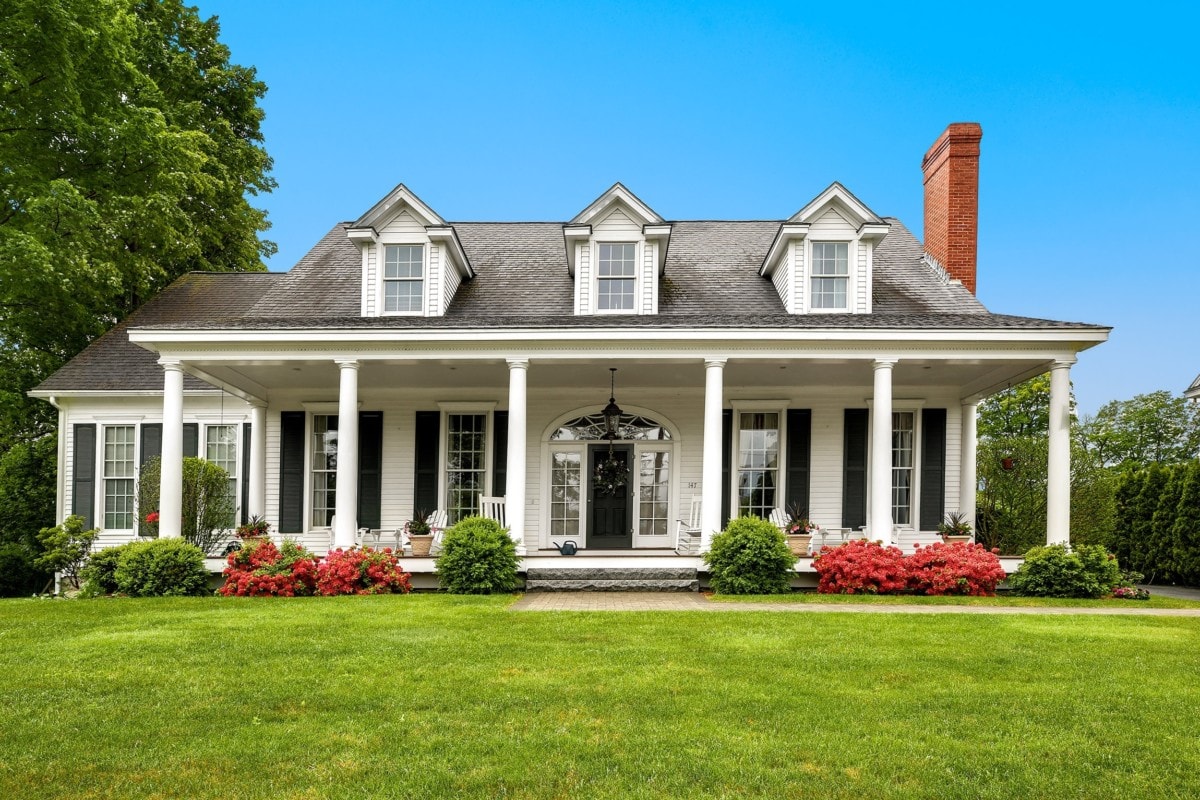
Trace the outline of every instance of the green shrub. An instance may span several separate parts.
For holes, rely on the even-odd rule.
[[[0,544],[0,597],[28,596],[39,591],[48,581],[50,575],[34,566],[35,556],[25,545],[17,543]]]
[[[92,554],[79,574],[83,582],[82,590],[83,596],[94,597],[113,594],[118,591],[116,573],[120,558],[132,547],[138,544],[136,541],[122,545],[109,547]]]
[[[235,522],[235,503],[231,494],[228,473],[217,465],[200,458],[185,457],[182,464],[181,531],[183,538],[207,553],[213,552],[226,539]],[[161,463],[159,457],[147,461],[140,470],[138,480],[139,536],[157,536],[160,522],[156,515],[151,522],[147,517],[158,511],[160,503]]]
[[[84,518],[78,515],[70,515],[61,525],[42,529],[37,535],[45,551],[33,562],[37,568],[50,572],[60,572],[74,588],[79,589],[79,571],[88,557],[92,544],[99,533],[98,529],[83,530]]]
[[[790,550],[782,533],[771,522],[754,517],[741,517],[731,521],[725,531],[715,536],[705,560],[709,567],[711,585],[718,594],[771,594],[789,592],[793,568],[797,558]]]
[[[115,576],[118,591],[135,597],[160,596],[186,596],[207,594],[209,575],[204,562],[204,552],[199,548],[179,538],[130,543],[118,560]]]
[[[1024,556],[1024,564],[1007,580],[1011,589],[1017,595],[1053,597],[1096,598],[1108,595],[1120,583],[1121,573],[1117,559],[1103,547],[1098,545],[1080,545],[1070,552],[1064,544],[1031,548]]]
[[[468,517],[460,521],[444,533],[441,553],[435,561],[440,586],[449,592],[460,594],[482,594],[513,591],[516,587],[518,562],[513,541],[506,530],[493,520],[481,517]]]

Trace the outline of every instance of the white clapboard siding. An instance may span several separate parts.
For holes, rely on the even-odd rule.
[[[406,209],[401,211],[378,230],[381,235],[401,235],[414,237],[414,242],[425,238],[426,232],[424,226]]]
[[[787,312],[792,314],[795,308],[792,293],[792,260],[791,255],[795,248],[795,242],[789,244],[782,263],[777,266],[771,276],[773,284]]]
[[[790,250],[792,266],[790,273],[793,277],[793,305],[791,310],[794,314],[805,308],[807,300],[807,284],[803,278],[806,268],[806,245],[802,242],[793,241]]]
[[[856,251],[857,258],[851,268],[853,270],[850,282],[853,295],[849,300],[849,312],[854,313],[869,313],[869,254],[872,244],[864,241],[859,241],[856,247],[852,242],[851,249]]]
[[[444,315],[455,295],[462,279],[459,271],[451,262],[448,257],[443,260],[443,289],[441,293],[441,299],[439,315]]]
[[[366,266],[364,270],[364,315],[369,316],[377,316],[382,310],[382,300],[378,295],[378,287],[380,283],[378,268],[379,259],[377,257],[379,246],[373,245],[366,248]]]
[[[440,289],[443,268],[442,264],[443,260],[442,247],[430,243],[427,248],[428,252],[425,280],[426,316],[440,316],[442,312],[442,295]]]
[[[641,282],[641,303],[640,314],[657,314],[656,301],[656,294],[657,282],[655,266],[655,256],[656,244],[652,242],[645,242],[642,247],[643,259]]]
[[[592,275],[591,256],[591,246],[586,243],[582,243],[577,246],[577,261],[576,276],[578,300],[577,314],[591,314]]]

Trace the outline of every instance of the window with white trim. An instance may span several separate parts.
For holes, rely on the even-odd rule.
[[[485,490],[486,470],[486,433],[488,415],[484,413],[448,413],[446,417],[447,442],[446,447],[446,506],[448,514],[448,522],[452,524],[465,517],[479,513],[479,501]]]
[[[103,478],[104,484],[104,528],[121,530],[134,528],[134,504],[136,471],[134,457],[135,425],[105,426],[104,433]]]
[[[550,532],[551,536],[580,536],[581,503],[581,452],[556,451],[551,453],[551,483]]]
[[[404,313],[419,312],[423,310],[424,262],[424,245],[384,245],[383,290],[383,313]]]
[[[639,506],[639,533],[643,536],[666,536],[668,531],[670,472],[670,451],[643,451],[638,454]]]
[[[810,308],[816,310],[848,310],[848,283],[849,277],[848,242],[812,242]]]
[[[597,273],[597,311],[610,311],[635,310],[636,265],[637,244],[633,243],[600,243]]]
[[[311,485],[312,489],[311,510],[311,527],[330,527],[336,510],[336,475],[337,465],[338,419],[337,415],[314,414],[312,418],[311,457]]]
[[[915,455],[915,413],[910,411],[892,413],[892,518],[895,525],[911,525],[912,515]]]
[[[767,520],[778,503],[780,434],[780,414],[776,412],[740,412],[738,416],[738,425],[736,442],[737,488],[738,516],[756,516]]]
[[[227,494],[231,509],[237,509],[237,429],[235,425],[208,425],[206,431],[205,456],[206,460],[224,469],[228,475]]]

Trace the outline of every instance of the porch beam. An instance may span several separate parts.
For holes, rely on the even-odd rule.
[[[705,359],[705,389],[704,414],[701,525],[701,551],[709,550],[713,535],[721,529],[722,467],[722,446],[723,372],[727,359]]]
[[[332,547],[347,549],[354,546],[357,526],[358,491],[358,377],[359,361],[347,359],[335,361],[340,375],[339,390],[335,517]]]
[[[266,405],[260,402],[254,402],[251,408],[251,432],[250,441],[244,445],[249,447],[249,464],[247,510],[248,517],[264,517],[266,512]]]
[[[183,432],[183,372],[181,362],[171,359],[159,359],[164,371],[163,418],[160,467],[159,534],[160,538],[179,538],[182,534]],[[143,515],[153,509],[139,509],[139,513]]]
[[[516,544],[518,554],[525,554],[524,530],[527,499],[526,495],[527,401],[527,376],[529,360],[521,358],[509,358],[507,362],[509,370],[508,425],[508,446],[506,466],[506,519],[511,537]]]
[[[960,484],[958,512],[965,515],[973,531],[976,529],[977,481],[977,402],[963,402],[961,410]]]
[[[891,493],[892,461],[892,386],[893,368],[899,359],[893,358],[878,358],[873,361],[874,387],[870,429],[870,501],[868,509],[868,524],[869,538],[891,544],[893,537],[893,527]]]
[[[1047,544],[1069,544],[1070,536],[1070,368],[1076,360],[1072,358],[1055,361],[1050,367],[1049,446],[1047,472]]]

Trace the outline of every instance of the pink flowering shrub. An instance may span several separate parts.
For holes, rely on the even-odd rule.
[[[989,551],[982,545],[963,542],[959,543],[939,543],[924,547],[917,545],[916,553],[905,558],[905,564],[908,575],[908,588],[916,594],[931,595],[954,595],[993,596],[998,583],[1006,577],[995,551]]]
[[[406,593],[411,592],[410,575],[399,566],[391,548],[376,550],[369,548],[343,550],[339,548],[329,553],[317,568],[317,594],[324,595]]]
[[[904,562],[904,556],[898,548],[881,546],[877,541],[858,540],[834,547],[822,547],[812,563],[819,576],[818,589],[820,593],[867,594],[882,594],[904,592],[907,587],[907,573]]]
[[[228,557],[228,565],[223,573],[227,581],[217,592],[224,596],[307,596],[313,594],[317,584],[317,558],[295,542],[285,540],[281,549],[268,539],[248,539],[241,549],[231,552]]]

